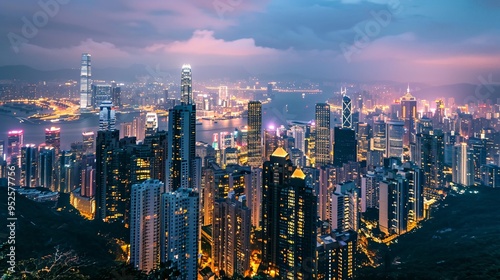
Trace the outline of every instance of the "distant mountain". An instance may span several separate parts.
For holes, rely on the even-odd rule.
[[[180,69],[172,69],[162,68],[161,65],[146,65],[134,64],[127,68],[119,68],[115,67],[105,68],[92,68],[92,78],[98,80],[131,82],[142,81],[155,81],[168,82],[180,80]],[[29,82],[49,81],[60,80],[79,80],[80,70],[76,69],[42,70],[23,65],[11,65],[7,66],[0,66],[0,80],[17,80]],[[227,79],[230,80],[247,79],[251,74],[242,67],[238,67],[218,66],[214,65],[212,66],[201,66],[194,69],[193,76],[200,80],[210,80],[214,79],[221,80]]]
[[[500,98],[500,85],[496,84],[491,85],[487,84],[469,84],[463,83],[461,84],[455,84],[439,86],[418,88],[417,90],[412,90],[412,94],[419,99],[425,99],[431,101],[441,98],[454,98],[456,103],[459,104],[474,102],[485,102],[489,100],[497,104],[497,98]]]

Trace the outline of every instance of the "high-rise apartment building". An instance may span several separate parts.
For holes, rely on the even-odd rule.
[[[180,188],[175,191],[171,191],[163,194],[160,208],[162,212],[161,217],[161,238],[160,242],[161,255],[160,261],[165,262],[169,260],[173,262],[181,274],[179,279],[197,279],[198,244],[199,226],[199,194],[188,188]]]
[[[132,185],[131,193],[130,224],[130,261],[134,268],[147,272],[158,268],[160,264],[160,249],[161,239],[165,237],[160,234],[161,222],[160,211],[161,201],[161,196],[164,191],[164,184],[158,180],[149,179],[140,184],[136,184]]]
[[[214,213],[212,231],[214,245],[212,249],[212,258],[216,269],[216,273],[223,270],[226,276],[245,275],[245,271],[250,267],[250,260],[251,254],[250,243],[251,211],[246,205],[247,201],[245,196],[240,196],[239,200],[235,199],[234,194],[230,194],[228,198],[216,200],[214,206]]]
[[[146,128],[145,132],[145,136],[151,136],[155,134],[158,130],[158,117],[156,113],[154,112],[150,112],[146,114],[146,119],[145,128]]]
[[[44,147],[40,147],[39,153],[38,166],[38,181],[39,179],[38,185],[41,187],[47,188],[53,191],[58,191],[56,188],[56,159],[55,148],[46,146]]]
[[[10,164],[16,164],[14,165],[20,166],[20,160],[19,162],[20,156],[21,148],[24,144],[24,134],[23,130],[13,130],[8,132],[7,147],[7,157]]]
[[[330,212],[330,224],[332,230],[343,231],[353,230],[357,231],[359,227],[359,214],[360,206],[358,202],[359,197],[356,185],[353,181],[349,181],[336,185],[331,193]]]
[[[199,187],[194,185],[196,165],[195,157],[196,143],[196,110],[195,105],[187,104],[182,104],[176,106],[169,111],[169,122],[168,139],[167,154],[168,158],[166,164],[166,176],[167,180],[166,184],[167,190],[174,191],[180,188],[191,188],[196,189]]]

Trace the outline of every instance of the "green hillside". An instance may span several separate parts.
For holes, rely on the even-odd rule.
[[[386,265],[375,269],[361,269],[360,279],[492,279],[500,279],[500,212],[498,208],[500,201],[500,189],[480,188],[467,189],[464,194],[457,194],[449,195],[441,204],[439,210],[434,213],[434,217],[428,221],[424,222],[422,227],[401,237],[387,249],[380,249],[379,254],[385,257]]]

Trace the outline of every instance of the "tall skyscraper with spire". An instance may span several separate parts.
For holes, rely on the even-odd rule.
[[[87,109],[91,104],[92,97],[91,94],[91,55],[87,53],[82,53],[81,63],[80,86],[80,109]]]
[[[415,97],[411,95],[409,84],[408,86],[406,94],[402,97],[400,101],[402,113],[402,118],[404,121],[404,127],[405,131],[403,139],[403,145],[407,146],[411,143],[415,143],[415,137],[416,133],[415,129],[415,125],[417,118],[417,101]]]
[[[352,111],[352,102],[351,98],[346,95],[346,89],[342,90],[341,91],[343,95],[342,102],[342,128],[353,128]]]

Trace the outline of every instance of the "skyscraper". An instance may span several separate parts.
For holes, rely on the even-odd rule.
[[[111,131],[115,130],[116,118],[115,114],[115,110],[113,108],[113,104],[111,101],[107,100],[108,101],[103,101],[100,106],[99,121],[99,130],[102,131]]]
[[[185,64],[182,66],[181,75],[181,103],[186,104],[192,104],[193,102],[192,89],[192,72],[191,67],[189,64]]]
[[[38,161],[38,153],[37,148],[35,144],[27,144],[21,148],[21,186],[32,188],[37,187],[38,179],[37,181],[38,175],[37,171]]]
[[[55,148],[46,146],[44,147],[40,147],[39,155],[38,168],[38,172],[39,186],[50,189],[53,191],[57,191],[56,186],[55,177],[56,173],[55,171],[56,163]]]
[[[371,129],[370,125],[366,123],[358,123],[357,126],[357,148],[358,152],[357,159],[358,161],[362,161],[367,159],[367,154],[370,147]]]
[[[438,128],[442,128],[443,124],[443,120],[445,116],[444,110],[445,110],[444,100],[439,99],[437,100],[436,101],[436,110],[434,114],[433,119],[434,125]]]
[[[380,121],[375,121],[373,125],[373,137],[371,141],[371,146],[370,150],[373,151],[381,151],[385,153],[386,149],[386,123],[383,121],[378,120]]]
[[[350,98],[344,93],[342,100],[342,128],[353,128],[352,109],[352,102]]]
[[[162,212],[161,217],[161,242],[160,246],[161,252],[160,262],[172,261],[177,267],[181,274],[179,279],[197,279],[198,242],[199,224],[199,194],[188,188],[180,188],[175,191],[166,193],[162,195],[162,203],[160,208]]]
[[[411,143],[414,143],[415,139],[415,122],[417,118],[417,101],[415,97],[411,95],[409,85],[406,93],[400,100],[402,112],[402,118],[404,121],[404,131],[403,144],[407,146]]]
[[[393,120],[386,123],[386,148],[385,157],[397,157],[401,158],[403,154],[403,138],[405,134],[404,121],[397,121]]]
[[[250,101],[248,104],[248,134],[247,132],[248,144],[248,164],[251,166],[256,168],[262,166],[262,104],[258,101]]]
[[[424,180],[423,185],[426,198],[429,198],[438,196],[438,188],[444,185],[444,158],[445,154],[444,140],[444,136],[441,130],[431,130],[430,132],[417,134],[416,143],[416,151],[415,162],[421,169],[424,176]]]
[[[270,161],[265,162],[263,171],[262,224],[263,241],[262,248],[262,263],[269,275],[283,279],[310,279],[314,273],[315,263],[317,204],[317,199],[310,184],[302,170],[293,166],[288,154],[283,148],[279,147],[271,156]]]
[[[81,63],[80,86],[80,109],[86,109],[91,106],[92,95],[91,92],[91,55],[87,53],[83,53],[82,56]]]
[[[270,156],[275,150],[278,147],[279,143],[279,138],[276,131],[274,127],[272,127],[268,129],[264,129],[263,138],[263,140],[264,160],[269,160]]]
[[[109,84],[93,84],[91,85],[92,93],[91,97],[92,101],[91,106],[93,108],[98,108],[103,102],[108,101],[113,101],[113,89],[111,85]]]
[[[168,128],[168,141],[166,171],[166,179],[167,177],[166,187],[167,191],[174,191],[180,188],[190,188],[198,191],[199,186],[194,185],[202,174],[197,174],[195,154],[196,150],[196,107],[192,102],[192,88],[191,67],[184,64],[181,73],[181,105],[176,105],[173,109],[169,110]]]
[[[233,192],[228,198],[216,200],[214,206],[214,213],[212,230],[214,243],[212,250],[214,265],[218,271],[224,270],[226,276],[243,275],[250,265],[250,255],[251,257],[250,242],[251,212],[246,205],[246,197],[242,196],[239,200],[236,200]]]
[[[334,132],[334,148],[333,159],[334,157],[333,164],[336,166],[341,166],[346,163],[351,162],[357,162],[357,144],[355,132],[352,128],[345,128],[335,127]]]
[[[60,150],[60,142],[61,144],[60,135],[60,128],[54,127],[49,128],[45,129],[45,142],[46,146],[54,148],[56,156],[59,154]]]
[[[379,185],[379,224],[380,230],[387,234],[402,234],[414,227],[418,221],[423,218],[423,201],[422,174],[417,166],[409,162],[402,166],[390,171],[387,176]]]
[[[457,144],[453,147],[452,158],[452,178],[453,182],[466,186],[470,186],[474,184],[474,163],[473,154],[471,150],[466,143],[462,142],[463,143]]]
[[[134,268],[147,272],[154,269],[158,268],[160,264],[160,239],[164,237],[160,233],[161,215],[161,196],[164,190],[164,184],[158,180],[149,179],[141,184],[133,184],[131,194],[131,211],[130,234],[130,261]]]
[[[84,145],[85,153],[95,153],[95,147],[94,143],[95,139],[95,134],[93,131],[89,131],[87,132],[82,132],[82,140]]]
[[[158,130],[158,117],[156,113],[154,112],[150,112],[146,114],[146,121],[145,128],[146,126],[145,136],[151,136],[155,134]]]
[[[315,151],[316,159],[316,165],[319,166],[331,163],[331,159],[330,152],[331,154],[330,122],[330,106],[324,102],[316,104],[315,112],[316,134],[316,153]]]
[[[19,158],[21,150],[21,148],[23,145],[24,134],[23,130],[13,130],[8,132],[7,147],[7,154],[8,160],[10,164],[14,164],[18,166],[20,166]]]
[[[350,230],[357,231],[359,227],[359,209],[357,188],[353,180],[336,185],[331,193],[330,214],[331,212],[330,219],[331,229],[343,232]]]
[[[99,131],[97,132],[96,147],[96,218],[107,221],[109,216],[116,216],[113,214],[108,214],[117,210],[109,204],[111,198],[110,196],[113,192],[112,188],[114,179],[110,166],[113,160],[113,153],[115,149],[119,147],[119,131],[115,129],[115,115],[110,101],[101,104],[101,111],[99,117]]]
[[[176,106],[169,111],[169,125],[168,138],[166,178],[168,178],[166,184],[167,190],[174,191],[180,188],[192,188],[196,189],[198,187],[193,185],[194,180],[195,162],[195,144],[196,130],[195,117],[196,113],[194,105],[181,104]]]

